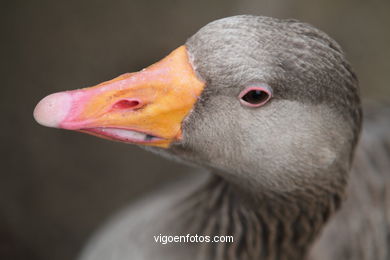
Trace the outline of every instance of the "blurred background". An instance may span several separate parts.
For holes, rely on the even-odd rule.
[[[129,0],[108,1],[104,0],[79,0],[55,1],[51,0],[21,1],[2,1],[1,16],[1,77],[3,84],[1,88],[1,114],[0,227],[0,259],[61,260],[74,259],[92,232],[112,214],[153,189],[176,178],[183,178],[190,169],[158,157],[131,145],[110,142],[78,133],[42,127],[33,121],[32,112],[36,103],[46,95],[54,92],[94,85],[126,72],[136,71],[158,60],[180,45],[202,26],[215,19],[238,14],[251,14],[298,19],[312,24],[326,32],[341,44],[360,79],[363,97],[378,100],[390,100],[390,0],[364,0],[204,0],[190,1],[168,0],[161,1]]]

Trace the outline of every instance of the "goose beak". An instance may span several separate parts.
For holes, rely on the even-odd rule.
[[[93,87],[56,93],[50,95],[42,99],[37,105],[34,111],[34,118],[40,124],[45,126],[79,131],[106,139],[124,142],[156,146],[166,148],[173,142],[181,139],[181,124],[185,117],[189,114],[204,88],[204,82],[198,78],[189,60],[186,47],[182,45],[160,61],[136,73],[128,73]]]

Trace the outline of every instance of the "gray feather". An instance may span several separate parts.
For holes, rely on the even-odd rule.
[[[209,172],[164,190],[130,208],[109,223],[93,240],[82,256],[82,260],[166,259],[263,259],[366,260],[389,259],[389,169],[390,137],[389,110],[381,109],[367,117],[354,164],[352,160],[360,133],[361,115],[358,81],[339,45],[324,33],[307,24],[296,21],[252,16],[235,16],[209,23],[185,43],[197,74],[206,82],[206,87],[195,107],[183,123],[183,140],[172,145],[169,149],[147,148],[152,151],[179,161],[200,166]],[[161,234],[172,235],[185,235],[189,233],[201,235],[234,235],[234,243],[183,243],[164,245],[154,242],[153,236]],[[270,102],[259,108],[249,108],[239,104],[238,95],[246,86],[265,84],[273,89],[274,95]]]

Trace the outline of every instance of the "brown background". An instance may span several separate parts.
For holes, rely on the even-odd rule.
[[[390,1],[336,0],[305,1],[281,0],[256,1],[252,0],[211,0],[183,1],[175,0],[153,1],[110,0],[80,1],[71,0],[63,1],[44,0],[40,1],[1,1],[1,104],[1,113],[0,232],[0,259],[62,260],[73,259],[89,235],[112,213],[161,184],[183,175],[189,168],[165,160],[133,146],[105,141],[77,133],[41,127],[33,121],[32,112],[35,105],[42,97],[53,92],[89,86],[114,77],[122,73],[138,70],[156,61],[181,44],[199,28],[214,19],[237,14],[254,14],[298,19],[311,23],[327,32],[343,46],[361,81],[362,96],[390,100]]]

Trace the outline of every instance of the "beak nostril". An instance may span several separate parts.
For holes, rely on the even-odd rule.
[[[140,107],[141,105],[141,104],[138,100],[128,99],[122,99],[115,103],[112,107],[112,109],[122,110],[127,109],[135,109]]]

